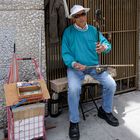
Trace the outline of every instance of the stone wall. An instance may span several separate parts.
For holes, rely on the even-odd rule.
[[[138,88],[140,91],[140,1],[138,0],[138,26],[139,24],[138,29],[138,40],[139,54],[139,58],[138,56],[139,60],[138,73],[138,77],[139,75],[138,80]]]
[[[14,42],[16,46],[16,54],[20,57],[31,57],[36,59],[39,64],[40,67],[43,75],[46,80],[46,64],[45,47],[45,43],[44,22],[44,0],[0,0],[0,92],[1,96],[3,96],[3,84],[6,83],[7,75],[9,70],[9,66],[11,62],[14,48]],[[19,70],[20,80],[27,80],[34,79],[36,78],[34,66],[33,66],[31,61],[26,62],[21,61],[20,63],[19,61]]]

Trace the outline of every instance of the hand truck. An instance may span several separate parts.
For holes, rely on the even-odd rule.
[[[42,140],[46,140],[46,135],[44,121],[45,121],[44,117],[45,109],[43,114],[42,112],[42,116],[36,116],[28,118],[24,118],[17,121],[14,120],[14,112],[13,114],[14,109],[15,109],[23,103],[27,102],[26,101],[26,99],[24,100],[22,100],[13,106],[8,106],[6,107],[7,113],[7,125],[4,126],[9,126],[4,128],[4,135],[6,136],[8,130],[8,140],[38,140],[36,139]],[[14,48],[14,53],[11,66],[9,72],[7,84],[8,83],[18,82],[19,78],[18,77],[18,68],[17,61],[21,60],[25,61],[26,60],[31,60],[35,67],[36,73],[37,71],[38,77],[39,79],[43,79],[43,76],[42,76],[38,65],[35,59],[31,58],[16,58],[15,51],[15,45]],[[30,114],[31,110],[30,112],[29,110],[29,114],[27,113],[26,112],[27,116],[28,116],[32,115]],[[34,125],[36,126],[33,126]]]

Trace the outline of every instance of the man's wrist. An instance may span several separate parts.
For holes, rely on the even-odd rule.
[[[74,61],[73,61],[71,65],[72,65],[73,69],[74,68],[74,64],[78,62]]]
[[[102,46],[104,47],[104,51],[106,51],[108,48],[108,46],[104,44]]]

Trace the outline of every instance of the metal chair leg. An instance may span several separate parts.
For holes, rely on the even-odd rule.
[[[88,93],[90,96],[92,100],[92,101],[94,104],[98,112],[98,110],[99,110],[94,98],[93,99],[92,92],[91,88],[94,89],[92,88],[94,87],[90,87],[89,86]]]
[[[89,95],[97,110],[98,111],[99,110],[94,98],[92,95],[93,91],[93,84],[88,84],[90,85],[84,85],[83,89],[82,90],[82,94],[83,94],[87,91]],[[92,108],[84,111],[83,106],[82,104],[84,104],[80,101],[79,103],[81,110],[83,118],[83,120],[86,120],[85,113],[90,111],[91,110],[95,108]]]
[[[82,103],[80,102],[79,104],[80,106],[83,118],[83,120],[86,120],[85,113],[83,109]]]

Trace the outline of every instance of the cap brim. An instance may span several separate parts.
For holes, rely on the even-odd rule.
[[[72,16],[79,12],[81,11],[85,11],[86,14],[90,9],[91,8],[83,8],[82,10],[78,11],[75,13],[70,14],[68,18],[70,19],[75,18]]]

